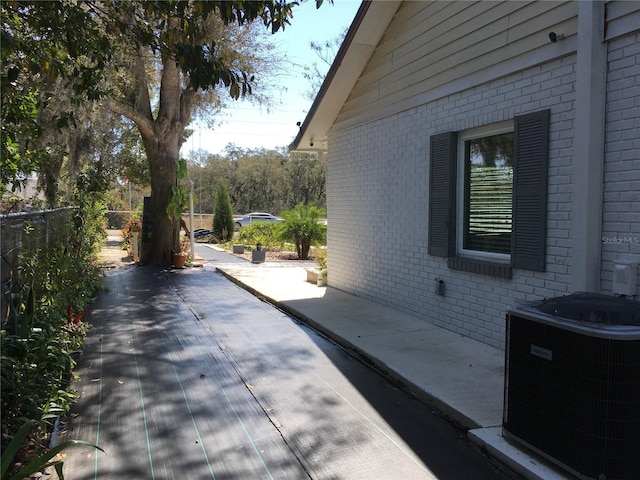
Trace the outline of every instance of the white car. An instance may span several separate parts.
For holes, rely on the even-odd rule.
[[[259,221],[263,221],[280,223],[284,221],[284,220],[273,215],[268,213],[256,212],[252,212],[236,219],[235,222],[238,228],[240,228],[249,225],[254,222]]]

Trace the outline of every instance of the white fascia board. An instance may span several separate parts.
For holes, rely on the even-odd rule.
[[[337,56],[322,87],[301,127],[301,131],[290,148],[294,150],[307,151],[326,150],[328,134],[338,115],[384,34],[387,28],[402,2],[396,1],[375,0],[370,2],[368,8],[361,21],[356,25],[357,18],[351,28],[356,28],[356,32],[348,32],[346,38],[351,40],[345,51]]]

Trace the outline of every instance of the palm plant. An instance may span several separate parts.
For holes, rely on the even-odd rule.
[[[317,221],[325,215],[325,211],[315,206],[306,206],[300,203],[292,210],[283,212],[281,215],[284,219],[280,232],[281,238],[285,241],[289,241],[295,243],[298,259],[304,260],[308,259],[309,255],[310,247],[323,241],[326,235],[326,227]]]

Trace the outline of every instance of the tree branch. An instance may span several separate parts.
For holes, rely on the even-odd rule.
[[[140,47],[138,55],[131,63],[131,69],[133,80],[126,91],[122,99],[111,99],[108,104],[112,111],[127,118],[135,123],[143,136],[147,135],[152,136],[153,132],[154,123],[148,86],[148,80],[145,68],[144,56],[146,51]]]
[[[142,48],[139,49],[139,61],[134,63],[132,71],[134,78],[134,91],[132,92],[134,96],[134,109],[148,119],[153,120],[147,75],[145,70],[146,62],[144,62],[145,50]]]
[[[115,100],[111,100],[108,105],[115,113],[123,116],[134,122],[139,129],[144,138],[144,136],[153,136],[154,123],[153,120],[137,110],[133,107],[125,103]]]
[[[180,121],[183,125],[187,125],[190,119],[192,111],[194,99],[195,99],[196,93],[192,88],[188,87],[183,89],[180,101]]]

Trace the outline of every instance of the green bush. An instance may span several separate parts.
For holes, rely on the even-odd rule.
[[[67,413],[74,395],[67,390],[75,364],[72,354],[80,348],[86,329],[84,322],[80,325],[45,318],[31,317],[26,312],[29,307],[24,304],[18,306],[17,316],[23,318],[17,322],[18,330],[9,325],[0,332],[0,344],[3,353],[1,361],[2,373],[1,377],[2,387],[1,405],[3,414],[2,423],[5,431],[14,431],[23,418],[38,419],[52,424],[56,417]]]
[[[87,197],[75,214],[72,224],[63,227],[64,241],[56,245],[38,245],[29,238],[40,238],[35,228],[26,228],[24,245],[29,246],[20,256],[21,275],[19,284],[15,281],[8,299],[9,310],[0,330],[0,388],[2,392],[0,399],[2,414],[1,424],[2,438],[1,445],[3,452],[26,418],[36,420],[41,429],[32,433],[29,440],[36,448],[25,449],[37,455],[47,427],[58,416],[65,416],[75,396],[70,387],[74,362],[73,355],[82,345],[88,326],[83,320],[84,311],[101,285],[101,273],[96,261],[104,237],[104,205]]]
[[[302,204],[298,204],[293,210],[287,211],[281,214],[285,221],[279,230],[281,239],[294,243],[296,247],[296,251],[299,259],[305,260],[309,258],[310,246],[326,242],[326,226],[318,223],[318,220],[326,215],[325,210],[312,206],[306,206]]]
[[[280,226],[280,224],[269,222],[256,221],[247,226],[240,229],[236,238],[234,241],[237,243],[249,246],[255,248],[257,244],[261,245],[262,249],[269,250],[280,246],[279,235],[278,231]]]

